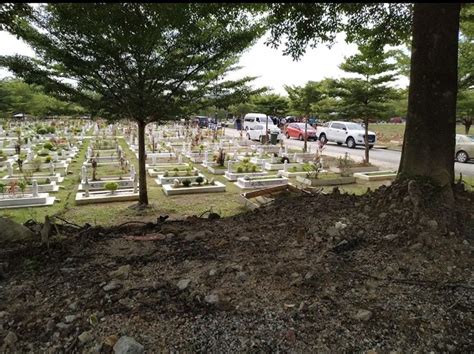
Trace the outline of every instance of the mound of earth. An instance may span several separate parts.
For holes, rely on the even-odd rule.
[[[474,238],[474,195],[458,191],[454,209],[440,204],[432,187],[403,182],[360,197],[336,193],[281,199],[269,206],[229,218],[210,220],[193,217],[183,221],[169,221],[141,226],[128,225],[111,229],[91,228],[69,233],[62,241],[52,243],[49,252],[39,245],[16,245],[0,251],[4,269],[0,287],[0,337],[5,352],[112,352],[124,352],[129,345],[130,352],[203,351],[223,352],[248,351],[318,352],[323,351],[372,351],[379,352],[444,351],[467,352],[473,349],[473,299],[472,242]]]

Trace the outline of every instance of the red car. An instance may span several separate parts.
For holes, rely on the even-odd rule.
[[[286,132],[286,136],[288,139],[291,138],[296,138],[300,140],[304,140],[305,132],[305,123],[290,123],[287,127]],[[307,127],[307,140],[317,140],[317,138],[316,129],[312,127],[312,126],[308,124]]]

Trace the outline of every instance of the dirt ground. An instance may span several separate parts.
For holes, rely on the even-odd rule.
[[[183,221],[168,221],[145,225],[128,225],[115,229],[96,228],[72,230],[63,239],[52,243],[49,252],[37,243],[4,245],[0,254],[0,352],[110,352],[118,337],[130,336],[143,345],[147,353],[167,351],[258,352],[332,352],[337,351],[414,352],[470,352],[474,351],[473,290],[474,194],[458,191],[454,209],[438,204],[437,193],[433,188],[414,182],[410,186],[405,182],[382,188],[361,197],[337,193],[281,199],[266,207],[232,217],[215,220],[191,217]],[[148,235],[149,241],[130,237]]]

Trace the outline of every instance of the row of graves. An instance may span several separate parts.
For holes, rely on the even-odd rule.
[[[122,148],[119,144],[117,138],[113,139],[98,136],[102,133],[98,131],[96,137],[92,138],[86,152],[85,160],[81,168],[80,182],[76,196],[76,204],[78,205],[120,201],[135,201],[139,199],[138,188],[138,177],[134,166],[130,162]]]
[[[60,186],[67,174],[70,163],[77,155],[83,140],[77,136],[78,132],[83,130],[79,126],[73,127],[53,121],[46,126],[35,122],[11,122],[6,127],[0,126],[0,185],[0,209],[45,206],[54,204],[55,199],[54,194],[59,191]]]
[[[147,170],[150,177],[154,178],[157,185],[161,186],[165,195],[192,194],[196,193],[225,192],[226,183],[219,182],[212,178],[208,178],[197,169],[196,165],[206,169],[209,174],[217,176],[221,175],[229,182],[233,183],[243,191],[261,189],[292,184],[300,188],[308,188],[356,183],[356,180],[393,179],[396,175],[396,171],[378,171],[377,167],[369,164],[357,163],[347,155],[337,158],[323,155],[324,145],[318,145],[307,153],[291,151],[282,145],[264,145],[243,139],[218,136],[212,131],[174,125],[165,127],[152,126],[146,133]],[[125,133],[131,150],[138,156],[137,136],[132,130]]]

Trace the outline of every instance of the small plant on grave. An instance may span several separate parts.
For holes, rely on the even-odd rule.
[[[45,159],[46,164],[47,163],[50,163],[52,161],[52,157],[51,156],[47,156]]]
[[[6,184],[4,184],[0,182],[0,193],[2,194],[2,198],[4,198],[4,196],[6,189]]]
[[[337,160],[337,165],[341,172],[341,176],[346,177],[351,176],[350,169],[350,168],[354,166],[355,162],[354,161],[348,154],[349,153],[345,153],[344,157],[338,157]]]
[[[237,166],[237,173],[243,173],[243,169],[240,165],[238,168]]]
[[[209,182],[210,185],[215,185],[215,181],[214,178],[211,178],[211,180]]]
[[[204,149],[204,145],[201,144],[199,147],[199,154],[201,155]]]
[[[3,161],[7,160],[7,157],[3,151],[4,150],[0,150],[0,161]]]
[[[48,142],[44,144],[43,147],[45,149],[52,150],[53,148],[53,144],[52,144],[49,142]]]
[[[297,168],[298,167],[294,166],[290,168],[289,171],[292,172],[297,172]]]
[[[109,182],[104,185],[104,188],[110,191],[111,193],[112,194],[116,193],[115,192],[118,188],[118,184],[115,182]]]
[[[173,170],[173,171],[178,172],[179,170],[178,166],[177,168],[176,166]]]
[[[198,170],[194,170],[194,174],[193,172],[194,176],[198,176],[199,175],[199,171]]]
[[[187,179],[186,179],[182,181],[183,186],[185,187],[189,187],[191,184],[191,180]]]
[[[92,169],[92,181],[97,181],[97,169],[98,165],[96,159],[92,159],[91,163]]]
[[[18,184],[17,180],[13,180],[15,181],[11,181],[8,186],[9,194],[13,197],[15,196],[18,189]]]
[[[251,167],[251,170],[254,174],[257,170],[257,166],[253,164]]]
[[[322,169],[322,166],[320,162],[317,162],[309,164],[309,168],[306,172],[306,177],[309,179],[318,179],[320,173]]]
[[[225,154],[223,149],[221,147],[219,150],[219,153],[216,161],[218,165],[219,166],[223,167],[225,163],[225,158],[226,154]]]
[[[201,186],[201,183],[204,182],[204,178],[200,176],[198,176],[195,180],[198,185]]]
[[[167,171],[166,170],[163,174],[164,177],[169,177],[169,172]]]
[[[27,185],[27,181],[24,179],[23,179],[18,182],[18,186],[22,194],[23,197],[24,195],[24,193],[26,189]]]
[[[23,174],[23,178],[28,182],[26,183],[31,184],[31,181],[33,177],[33,171],[31,170],[27,170],[29,171],[24,171]]]
[[[290,161],[288,157],[282,157],[280,161],[282,162],[280,163],[284,164],[285,160],[287,163],[290,163]]]

